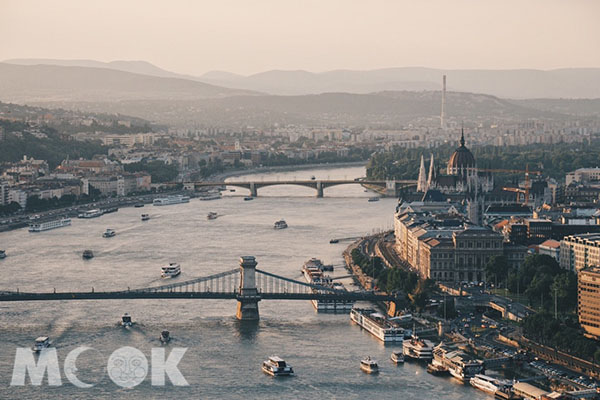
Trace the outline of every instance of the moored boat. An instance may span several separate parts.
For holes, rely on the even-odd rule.
[[[161,277],[165,278],[174,277],[178,276],[181,272],[181,268],[179,263],[169,263],[168,265],[161,267]]]
[[[415,360],[428,360],[432,359],[433,355],[433,343],[428,340],[419,338],[416,334],[413,328],[413,333],[411,337],[403,342],[403,350],[405,357]]]
[[[53,229],[71,225],[71,218],[61,218],[56,220],[51,220],[43,222],[34,222],[30,223],[29,228],[29,232],[40,232]]]
[[[474,387],[485,392],[489,393],[493,395],[500,390],[507,391],[512,385],[510,382],[501,380],[482,374],[476,374],[474,377],[470,378],[469,383]]]
[[[83,212],[78,215],[78,218],[83,218],[87,219],[99,217],[103,215],[103,211],[99,209],[91,209],[93,210],[88,210]]]
[[[350,314],[351,320],[366,330],[378,339],[386,343],[402,343],[404,340],[404,329],[394,325],[382,314],[377,312],[373,309],[368,309],[352,308]],[[403,353],[407,356],[406,352]]]
[[[153,205],[156,206],[163,206],[177,204],[185,203],[189,203],[190,198],[189,196],[179,195],[171,195],[173,196],[169,196],[162,198],[157,198],[153,200]]]
[[[399,364],[400,364],[404,363],[404,355],[402,350],[398,350],[400,351],[393,351],[391,355],[391,359],[394,363]]]
[[[220,192],[216,192],[212,191],[214,192],[207,192],[200,195],[198,196],[199,200],[204,201],[221,199],[222,195]]]
[[[379,372],[379,368],[377,363],[378,362],[374,360],[369,356],[368,356],[360,361],[360,369],[367,373],[377,373]]]
[[[262,371],[272,376],[288,376],[294,374],[293,368],[284,361],[284,360],[277,356],[272,356],[268,358],[270,359],[264,361],[261,367]]]

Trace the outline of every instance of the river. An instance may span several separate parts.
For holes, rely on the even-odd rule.
[[[350,322],[348,315],[317,314],[309,301],[260,301],[260,323],[240,324],[235,318],[236,302],[231,300],[124,300],[2,303],[0,309],[0,398],[112,398],[126,395],[134,399],[162,398],[243,399],[301,399],[328,398],[361,399],[487,398],[484,394],[447,378],[434,377],[426,373],[424,366],[410,363],[397,367],[388,359],[394,347],[385,346]],[[0,262],[0,290],[42,291],[95,290],[115,290],[161,285],[160,266],[169,262],[180,262],[183,273],[173,281],[182,281],[236,268],[241,255],[255,255],[260,269],[299,280],[302,263],[313,256],[336,266],[334,274],[344,275],[342,252],[349,243],[329,244],[331,238],[358,236],[392,228],[395,199],[368,202],[369,194],[360,185],[345,185],[325,189],[325,198],[316,198],[314,189],[296,186],[276,186],[259,189],[259,197],[252,201],[242,201],[247,192],[239,188],[216,201],[199,201],[164,207],[124,208],[114,213],[90,220],[74,219],[71,226],[35,234],[24,229],[0,233],[0,248],[6,249],[8,257]],[[151,348],[160,346],[158,335],[163,328],[170,330],[174,340],[166,348],[185,347],[187,351],[177,366],[190,386],[153,386],[149,375],[140,385],[129,389],[121,388],[111,381],[105,370],[108,357],[121,346],[131,346],[143,352],[150,361]],[[86,390],[70,384],[62,373],[62,386],[10,386],[16,348],[31,346],[35,337],[49,335],[61,363],[70,351],[80,346],[88,346],[96,350],[83,352],[77,362],[78,378],[96,385]],[[246,180],[308,179],[313,175],[318,179],[352,179],[364,175],[364,167],[343,168],[255,174],[231,179]],[[260,371],[261,362],[273,353],[285,358],[295,369],[296,376],[289,379],[273,379]],[[379,360],[381,373],[375,376],[361,373],[358,361],[367,354]],[[130,330],[117,326],[123,312],[129,312],[137,323]],[[288,222],[289,229],[275,231],[272,224],[282,217]],[[93,249],[95,257],[84,262],[81,257],[83,249]],[[117,231],[116,237],[105,239],[100,236],[107,227]],[[211,210],[222,216],[209,222],[205,216]],[[145,222],[140,221],[140,213],[150,213],[151,219]]]

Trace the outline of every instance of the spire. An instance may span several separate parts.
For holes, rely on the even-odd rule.
[[[434,162],[434,157],[432,153],[430,162],[429,173],[427,183],[427,187],[428,189],[432,186],[434,178],[435,171]]]
[[[465,146],[464,131],[464,124],[461,128],[461,133],[460,146],[463,147]]]
[[[421,192],[425,192],[426,190],[427,183],[426,178],[426,172],[424,164],[424,159],[422,154],[421,159],[421,161],[419,171],[419,175],[417,185],[417,191]]]

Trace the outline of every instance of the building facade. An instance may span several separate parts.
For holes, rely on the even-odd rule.
[[[591,233],[587,234],[565,236],[561,241],[560,246],[560,267],[571,271],[578,272],[587,267],[600,266],[600,234],[596,233]]]
[[[581,327],[590,335],[596,338],[600,338],[600,268],[595,267],[581,269],[578,274],[578,317]]]

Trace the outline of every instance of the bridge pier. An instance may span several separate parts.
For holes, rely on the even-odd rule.
[[[323,193],[323,185],[321,181],[317,181],[316,184],[317,194],[317,198],[323,198],[324,194]]]
[[[251,197],[257,197],[257,188],[255,183],[253,182],[251,182],[250,185],[249,190],[250,188],[250,193]]]
[[[260,296],[256,287],[256,281],[255,276],[256,272],[255,268],[257,264],[254,256],[242,256],[240,259],[240,271],[241,275],[239,291],[237,298],[238,302],[236,316],[240,321],[259,321],[259,316],[258,301],[260,301]]]
[[[396,198],[398,197],[397,192],[397,188],[396,181],[394,180],[386,180],[386,197],[392,197]]]

